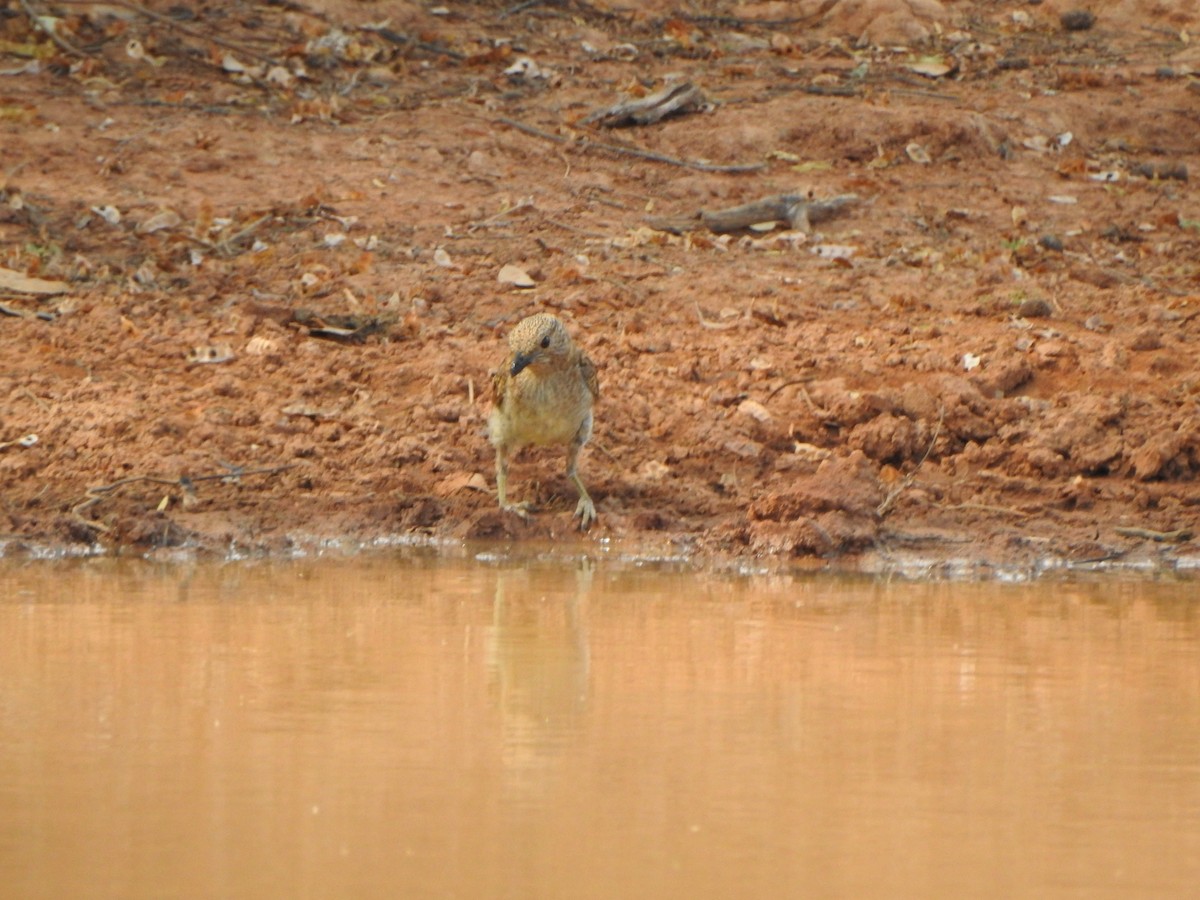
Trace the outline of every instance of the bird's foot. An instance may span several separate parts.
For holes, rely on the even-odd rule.
[[[527,502],[509,503],[507,502],[500,505],[503,511],[512,513],[524,520],[529,520],[531,513],[531,505]]]
[[[580,497],[574,515],[580,518],[579,530],[586,530],[597,517],[596,511],[593,502],[589,496],[585,495]]]

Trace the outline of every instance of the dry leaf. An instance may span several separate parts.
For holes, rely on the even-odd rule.
[[[161,210],[136,227],[137,233],[148,234],[174,228],[182,223],[182,217],[172,210]]]
[[[907,66],[908,70],[920,75],[931,78],[942,78],[957,72],[958,66],[955,61],[947,62],[945,58],[940,56],[928,56],[921,59]]]
[[[830,450],[818,447],[809,443],[796,442],[793,448],[793,452],[800,460],[812,463],[819,462],[829,458],[832,454]]]
[[[102,218],[106,222],[111,225],[118,225],[121,220],[121,214],[118,208],[111,205],[106,205],[101,207],[91,207],[91,210]]]
[[[11,292],[28,294],[51,295],[63,293],[67,291],[69,287],[67,283],[62,281],[42,279],[28,276],[16,271],[0,267],[0,292]]]
[[[510,79],[531,81],[538,79],[548,80],[552,78],[554,74],[552,69],[539,66],[531,57],[520,57],[507,68],[503,70],[503,74],[507,75]]]
[[[856,252],[856,248],[846,245],[822,244],[812,246],[812,252],[822,258],[834,260],[846,260],[853,256]]]
[[[11,441],[0,441],[0,451],[5,450],[10,447],[14,447],[29,448],[35,446],[39,440],[38,435],[34,433],[30,433]]]
[[[166,61],[166,57],[156,57],[146,51],[143,44],[135,39],[131,39],[126,46],[126,54],[132,59],[146,62],[152,66],[158,68],[163,66]]]
[[[441,481],[435,488],[435,492],[441,496],[449,496],[463,489],[469,489],[487,493],[489,489],[485,478],[479,473],[460,472],[451,475]]]
[[[670,474],[670,468],[664,463],[658,460],[649,460],[639,468],[639,474],[643,477],[649,480],[658,481],[663,479]]]
[[[230,361],[235,358],[231,345],[225,344],[220,345],[201,345],[190,348],[187,355],[187,364],[216,364]]]
[[[536,283],[532,277],[523,269],[517,266],[510,264],[506,264],[501,269],[498,275],[498,281],[502,284],[509,284],[517,288],[526,289],[534,287]]]
[[[294,75],[287,69],[278,65],[269,68],[266,74],[266,82],[286,88],[292,86],[295,81]]]
[[[932,160],[925,148],[913,141],[906,146],[905,151],[909,158],[917,164],[926,165],[930,164]]]
[[[274,352],[278,349],[278,345],[275,340],[262,336],[255,336],[248,341],[244,349],[245,354],[253,356],[263,356],[268,355]]]

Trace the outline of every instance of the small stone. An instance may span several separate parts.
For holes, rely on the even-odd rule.
[[[1130,344],[1130,349],[1137,351],[1148,351],[1160,349],[1163,345],[1161,334],[1157,329],[1151,328],[1147,328],[1138,332],[1133,338]]]
[[[1141,163],[1130,167],[1130,174],[1153,180],[1176,180],[1185,182],[1189,181],[1189,173],[1186,165],[1182,163],[1169,163],[1157,164]]]
[[[741,402],[738,407],[739,412],[761,422],[765,423],[771,419],[771,413],[760,403],[751,399],[746,399]]]
[[[670,474],[670,468],[665,464],[659,460],[649,460],[641,466],[639,472],[645,478],[652,481],[660,481]]]
[[[1065,12],[1061,15],[1060,20],[1063,28],[1068,31],[1082,31],[1089,30],[1095,24],[1096,18],[1094,14],[1087,10],[1076,9]]]
[[[1018,314],[1024,318],[1044,318],[1052,316],[1053,312],[1053,308],[1049,302],[1042,298],[1028,298],[1020,303],[1018,310]]]
[[[735,455],[748,459],[759,458],[762,454],[763,450],[763,446],[756,442],[748,440],[729,440],[723,446],[726,451]]]
[[[1064,248],[1062,241],[1058,236],[1051,234],[1045,234],[1038,239],[1038,244],[1044,249],[1058,252],[1062,252]]]
[[[499,283],[511,285],[516,288],[527,289],[537,286],[535,280],[521,267],[511,264],[505,264],[500,270],[497,277]]]
[[[811,463],[817,463],[825,460],[831,457],[832,453],[830,450],[818,447],[810,443],[796,442],[792,451],[798,459],[804,462]]]

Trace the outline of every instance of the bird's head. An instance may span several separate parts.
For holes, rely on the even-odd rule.
[[[512,353],[511,375],[515,376],[528,367],[540,368],[546,366],[551,367],[556,363],[566,358],[572,346],[570,337],[560,320],[551,315],[542,313],[525,318],[514,327],[508,337],[509,348]]]

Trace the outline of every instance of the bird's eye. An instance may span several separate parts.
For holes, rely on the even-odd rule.
[[[544,349],[548,348],[550,344],[550,338],[547,336],[543,337],[539,345]]]

